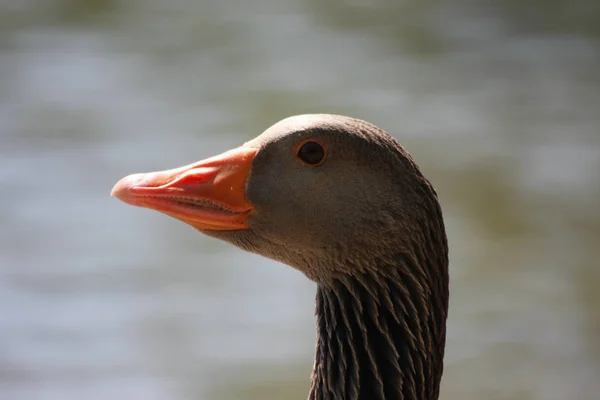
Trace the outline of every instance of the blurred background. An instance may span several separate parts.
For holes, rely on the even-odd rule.
[[[365,119],[392,133],[411,152],[438,191],[444,209],[451,249],[451,303],[445,372],[441,399],[591,400],[600,398],[600,5],[596,0],[475,1],[369,0],[277,1],[273,0],[0,0],[0,400],[86,399],[182,400],[193,399],[306,399],[314,349],[313,284],[297,271],[206,237],[183,224],[152,211],[130,207],[108,196],[112,185],[123,175],[184,165],[242,144],[285,116],[309,112],[341,113]]]

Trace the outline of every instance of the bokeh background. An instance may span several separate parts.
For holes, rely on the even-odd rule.
[[[154,212],[130,207],[108,196],[113,183],[126,174],[183,165],[237,146],[286,116],[308,112],[342,113],[369,120],[399,138],[437,188],[444,209],[451,249],[451,306],[442,399],[535,400],[600,400],[600,3],[595,0],[476,1],[370,0],[277,1],[273,0],[0,0],[0,400],[93,399],[173,400],[305,399],[314,351],[313,299],[316,287],[297,271],[203,236],[183,224]]]

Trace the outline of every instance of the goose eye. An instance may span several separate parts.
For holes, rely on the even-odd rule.
[[[298,158],[306,164],[313,166],[320,165],[324,161],[325,157],[325,150],[322,145],[314,141],[307,141],[300,147],[297,153]]]

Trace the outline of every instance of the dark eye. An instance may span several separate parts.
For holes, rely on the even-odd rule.
[[[325,150],[322,145],[316,142],[312,141],[308,141],[301,146],[298,151],[297,156],[305,163],[309,165],[314,166],[318,165],[324,161],[325,155]]]

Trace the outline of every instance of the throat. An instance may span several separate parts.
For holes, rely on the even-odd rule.
[[[423,285],[415,279],[413,274],[404,274],[399,270],[388,276],[370,272],[340,278],[327,285],[319,284],[316,299],[317,336],[316,353],[309,400],[347,399],[394,400],[438,400],[440,382],[443,368],[447,306],[447,292],[439,293],[434,289],[440,285]]]

